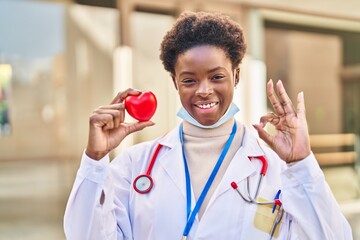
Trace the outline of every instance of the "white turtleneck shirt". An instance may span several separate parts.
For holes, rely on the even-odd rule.
[[[218,127],[210,129],[206,129],[195,126],[186,121],[183,121],[184,145],[186,159],[190,175],[191,183],[196,201],[197,201],[203,189],[221,154],[230,135],[235,119],[233,118]],[[225,172],[236,152],[242,144],[242,142],[244,131],[244,127],[237,122],[237,130],[232,143],[214,180],[202,204],[198,213],[198,214],[200,220],[212,195],[216,189],[225,173]]]

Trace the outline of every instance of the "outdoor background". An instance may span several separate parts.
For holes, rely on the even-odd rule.
[[[96,107],[109,103],[118,91],[131,87],[154,92],[158,99],[158,109],[153,119],[155,126],[130,136],[113,154],[120,152],[127,146],[159,136],[171,129],[180,121],[175,114],[181,105],[168,73],[163,68],[159,59],[159,48],[162,37],[182,11],[222,11],[242,25],[248,45],[248,51],[241,65],[241,80],[235,94],[235,101],[241,110],[235,117],[249,126],[269,110],[265,92],[266,81],[271,78],[275,81],[281,79],[294,101],[298,92],[304,90],[310,134],[337,134],[350,133],[356,136],[360,134],[360,0],[354,0],[131,0],[38,0],[0,0],[0,240],[65,240],[62,224],[65,205],[87,140],[88,118]],[[332,164],[322,164],[327,179],[345,215],[353,227],[354,239],[360,239],[360,213],[358,165],[360,155],[355,141],[349,148],[337,147],[336,152],[351,151],[338,155],[343,161]],[[327,146],[340,141],[342,135],[331,140],[329,135],[319,142]],[[332,151],[326,148],[325,153]]]

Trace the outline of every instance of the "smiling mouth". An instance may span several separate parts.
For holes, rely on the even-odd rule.
[[[217,105],[219,103],[217,102],[211,102],[213,103],[201,104],[195,104],[195,106],[201,109],[209,109]]]

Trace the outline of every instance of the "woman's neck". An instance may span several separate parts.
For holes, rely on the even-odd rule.
[[[235,119],[231,117],[231,119],[227,121],[221,125],[215,128],[201,128],[194,125],[186,121],[183,121],[183,130],[185,135],[188,135],[194,137],[210,138],[214,137],[227,136],[231,133],[233,124],[234,124]]]

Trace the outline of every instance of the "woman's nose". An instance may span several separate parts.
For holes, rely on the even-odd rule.
[[[206,97],[212,94],[213,93],[213,89],[211,85],[212,84],[210,84],[206,82],[201,82],[203,83],[200,83],[198,88],[196,92],[196,95],[202,97]]]

